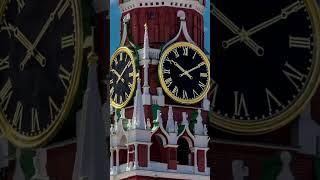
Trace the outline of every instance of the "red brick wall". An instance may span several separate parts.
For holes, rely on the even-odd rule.
[[[73,169],[74,165],[76,149],[76,144],[71,144],[66,146],[50,149],[47,152],[47,173],[50,178],[50,179],[63,180],[71,180],[72,178]]]
[[[139,151],[138,155],[138,159],[139,163],[138,163],[140,167],[147,167],[148,163],[148,145],[138,145],[138,151]]]
[[[198,171],[203,172],[205,171],[205,151],[203,150],[198,150],[197,153],[197,161]]]
[[[131,18],[130,29],[129,34],[131,34],[132,39],[134,43],[142,47],[144,39],[144,24],[147,23],[148,25],[149,38],[150,46],[153,47],[158,48],[165,43],[174,37],[178,33],[179,29],[179,20],[177,16],[177,10],[183,10],[186,14],[186,18],[188,31],[191,37],[198,46],[203,49],[204,43],[203,16],[194,10],[169,7],[154,7],[149,8],[137,8],[123,14],[123,16],[130,12]]]

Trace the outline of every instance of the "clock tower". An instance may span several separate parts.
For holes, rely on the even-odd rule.
[[[206,5],[204,0],[164,0],[160,1],[154,0],[119,0],[119,5],[122,13],[121,20],[121,41],[120,46],[110,59],[110,94],[112,121],[110,132],[110,149],[111,153],[110,164],[111,169],[110,174],[112,179],[125,179],[129,178],[144,179],[210,179],[210,169],[207,165],[207,155],[209,138],[207,132],[208,113],[210,102],[207,97],[209,89],[210,66],[209,59],[204,50],[204,24],[203,15]]]

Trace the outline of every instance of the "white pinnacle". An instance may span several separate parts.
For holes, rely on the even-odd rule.
[[[141,85],[140,80],[139,78],[137,82],[137,86],[136,95],[134,101],[134,110],[132,120],[132,129],[146,129],[145,116],[145,114],[142,100]]]
[[[172,133],[175,131],[173,115],[173,110],[172,106],[169,106],[168,117],[168,119],[166,129],[167,132]]]

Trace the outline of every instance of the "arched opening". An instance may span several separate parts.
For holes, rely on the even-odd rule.
[[[119,154],[119,165],[121,165],[127,163],[127,156],[128,152],[126,144],[127,144],[127,138],[123,135],[120,141]]]
[[[186,138],[183,137],[178,139],[177,158],[177,164],[184,165],[193,165],[193,156],[190,149],[189,143],[187,138]]]
[[[152,144],[150,148],[150,161],[160,162],[163,163],[167,163],[166,148],[164,148],[164,146],[166,143],[166,139],[161,135],[157,134],[157,135],[152,136],[151,140],[152,142]]]

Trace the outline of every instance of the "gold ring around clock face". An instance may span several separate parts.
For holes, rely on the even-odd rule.
[[[207,94],[209,90],[210,86],[210,64],[208,59],[202,50],[196,46],[190,43],[186,42],[178,42],[171,45],[165,50],[161,56],[158,68],[158,74],[161,85],[165,92],[170,98],[179,103],[184,104],[194,104],[202,100]]]
[[[253,135],[266,133],[277,129],[286,125],[296,118],[304,109],[318,86],[320,75],[319,49],[320,45],[320,26],[318,6],[314,0],[272,0],[252,1],[250,8],[245,3],[231,0],[224,0],[219,3],[212,5],[214,19],[213,24],[214,30],[212,36],[214,43],[210,45],[215,51],[212,55],[213,59],[212,66],[212,78],[214,82],[211,93],[213,97],[211,101],[212,109],[210,117],[211,124],[217,128],[234,134]],[[249,9],[252,14],[248,15]]]
[[[50,141],[58,131],[68,117],[76,96],[80,79],[82,64],[82,30],[80,8],[77,0],[38,1],[34,0],[22,1],[12,1],[4,0],[0,4],[2,19],[0,25],[0,127],[7,139],[13,144],[21,148],[29,148],[38,147],[44,145]]]
[[[135,61],[136,63],[136,58],[132,50],[126,47],[119,47],[115,52],[111,58],[110,63],[110,100],[112,106],[119,109],[125,107],[129,103],[131,99],[134,94],[136,83],[136,68]]]

